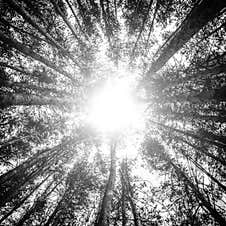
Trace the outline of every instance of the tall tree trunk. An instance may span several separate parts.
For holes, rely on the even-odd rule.
[[[32,95],[28,95],[16,93],[5,93],[0,95],[0,105],[1,107],[5,107],[21,105],[27,106],[34,105],[59,105],[57,106],[64,105],[68,105],[68,106],[73,103],[67,100],[69,99],[63,98],[51,97],[43,96],[43,97]]]
[[[21,82],[7,81],[0,78],[0,83],[3,88],[3,86],[9,88],[16,90],[14,89],[18,88],[18,90],[24,89],[22,90],[29,90],[37,92],[39,94],[41,93],[48,94],[52,93],[58,96],[62,95],[66,95],[70,96],[70,94],[66,92],[58,90],[54,88],[51,88],[39,86],[33,84],[29,84],[26,82]],[[55,97],[51,97],[54,98],[55,100]]]
[[[61,204],[64,200],[65,194],[63,196],[58,203],[53,212],[50,216],[47,221],[44,225],[45,226],[49,226],[54,220],[54,219],[58,212],[60,208]]]
[[[57,48],[64,54],[70,58],[79,68],[81,68],[80,64],[76,61],[69,51],[68,51],[63,47],[55,40],[51,37],[45,29],[41,27],[37,24],[36,23],[28,13],[20,6],[16,0],[7,0],[8,4],[18,13],[29,23],[36,29],[46,38],[48,43],[51,45],[55,46]]]
[[[57,12],[58,13],[59,13],[65,23],[68,27],[71,32],[75,38],[81,46],[85,46],[85,43],[83,42],[82,41],[77,35],[76,32],[73,27],[64,14],[61,10],[59,6],[58,6],[56,1],[54,0],[50,0],[54,7]]]
[[[109,178],[107,183],[106,186],[103,198],[101,203],[100,210],[97,217],[95,224],[95,226],[107,226],[109,225],[108,220],[109,215],[110,217],[111,206],[111,202],[113,197],[113,193],[115,185],[116,171],[116,141],[114,140],[112,140],[111,145],[111,161]]]
[[[58,145],[53,148],[47,149],[49,150],[44,150],[39,153],[38,153],[17,167],[2,175],[1,174],[0,181],[0,206],[3,206],[15,196],[20,192],[20,188],[24,187],[25,185],[34,180],[37,176],[42,175],[47,172],[49,173],[48,171],[51,167],[52,163],[59,160],[65,153],[62,149],[62,145]]]
[[[133,189],[131,185],[129,176],[128,169],[127,158],[125,161],[125,178],[127,189],[128,198],[132,211],[134,223],[134,226],[138,226],[140,225],[139,223],[139,219],[136,206],[133,200],[134,196],[134,194]]]
[[[59,156],[59,157],[64,154],[61,150],[63,149],[61,148],[67,146],[65,145],[73,144],[71,145],[76,144],[80,142],[74,142],[71,140],[64,139],[60,144],[50,148],[46,148],[38,151],[31,157],[16,167],[1,175],[0,178],[0,186],[4,184],[5,182],[10,181],[16,178],[18,178],[20,177],[20,173],[22,173],[28,170],[32,167],[36,165],[40,160],[42,161],[44,160],[45,161],[52,156],[52,157]]]
[[[49,217],[45,224],[42,225],[47,226],[49,226],[51,224],[52,226],[57,225],[59,224],[57,224],[59,220],[58,217],[58,213],[60,216],[60,212],[62,209],[62,207],[65,208],[65,202],[67,203],[69,199],[73,196],[71,194],[68,198],[67,193],[68,192],[67,188],[66,188],[63,193],[55,207],[52,213]],[[66,179],[65,177],[65,182],[67,182],[67,179],[68,181],[71,175],[69,174],[71,173],[67,174]],[[49,192],[52,192],[58,185],[57,183],[52,190]],[[51,193],[46,194],[48,195]]]
[[[112,48],[112,44],[111,40],[112,32],[109,28],[109,25],[107,17],[106,10],[105,12],[104,0],[100,0],[100,4],[102,16],[103,22],[104,20],[104,26],[105,30],[103,31],[106,36],[107,37],[110,48]]]
[[[193,148],[193,149],[196,153],[200,153],[200,152],[204,154],[204,155],[213,159],[219,163],[220,163],[225,166],[226,166],[226,162],[225,160],[214,155],[203,147],[199,147],[193,144],[187,140],[184,139],[180,137],[177,137],[175,138],[182,142],[188,145]]]
[[[90,42],[89,38],[84,29],[83,29],[77,16],[69,0],[66,0],[67,3],[72,12],[73,15],[77,23],[80,30],[84,35],[87,41]]]
[[[211,121],[212,123],[217,122],[223,123],[226,122],[226,116],[215,115],[207,114],[200,114],[196,111],[190,112],[186,112],[180,113],[182,112],[173,111],[172,109],[168,109],[168,112],[165,111],[163,114],[165,116],[170,116],[174,119],[176,120],[185,119],[188,121]],[[159,111],[161,112],[162,109],[160,107]]]
[[[16,31],[20,33],[26,34],[27,35],[33,38],[34,39],[35,39],[41,42],[46,42],[46,39],[40,37],[29,32],[17,27],[13,25],[9,22],[3,18],[0,18],[0,22],[6,25],[7,26],[11,27],[12,28]]]
[[[200,1],[200,3],[196,4],[192,10],[177,30],[173,34],[170,38],[159,51],[160,52],[158,58],[154,60],[150,68],[147,73],[147,76],[160,70],[165,64],[177,51],[181,49],[184,44],[195,34],[204,26],[210,21],[215,18],[220,11],[225,7],[226,7],[226,1],[218,0],[202,0],[204,1]]]
[[[208,90],[204,90],[197,94],[191,94],[187,96],[185,95],[186,96],[182,95],[175,98],[178,98],[180,100],[186,100],[191,102],[192,103],[207,103],[213,101],[221,102],[222,101],[226,102],[226,86],[222,86],[222,87],[215,89]]]
[[[148,18],[149,14],[153,1],[154,0],[150,0],[147,11],[143,19],[141,28],[140,29],[138,36],[135,42],[134,46],[132,50],[131,57],[131,62],[133,58],[137,47],[139,41],[141,37],[141,35],[145,26],[145,24]]]
[[[226,220],[211,203],[200,190],[198,186],[194,184],[187,174],[183,169],[183,167],[176,162],[174,161],[176,160],[172,159],[164,149],[165,148],[159,148],[156,153],[162,161],[164,161],[168,163],[174,170],[177,176],[179,181],[182,181],[191,189],[195,196],[201,203],[204,208],[208,210],[212,217],[222,226],[226,225]]]
[[[25,213],[19,220],[16,224],[16,226],[23,226],[26,221],[36,212],[39,211],[44,208],[45,203],[46,199],[49,194],[49,192],[48,192],[50,188],[54,182],[55,181],[51,181],[46,187],[45,189],[40,196],[35,199],[31,207],[28,208]]]
[[[213,218],[218,222],[220,226],[225,226],[226,224],[226,220],[212,205],[204,196],[199,190],[199,189],[188,177],[181,169],[181,168],[177,166],[177,165],[173,163],[173,161],[168,158],[167,159],[167,160],[175,170],[176,173],[179,179],[180,178],[182,177],[183,179],[188,185],[192,190],[198,199],[202,202],[203,206],[207,209]]]
[[[15,143],[19,141],[23,141],[23,139],[35,137],[35,136],[31,134],[32,135],[28,135],[19,137],[14,137],[10,139],[9,139],[6,141],[0,142],[0,148],[2,148]]]
[[[1,191],[3,190],[2,194],[1,193],[0,207],[2,207],[8,202],[11,200],[20,193],[20,188],[24,187],[26,185],[32,181],[34,181],[35,178],[43,172],[42,165],[38,168],[34,170],[29,174],[24,176],[25,177],[20,177],[20,181],[18,183],[18,181],[7,187],[4,190],[2,188]]]
[[[154,120],[148,120],[151,122],[170,131],[172,131],[182,134],[186,136],[191,137],[195,139],[200,140],[202,142],[207,142],[220,148],[224,148],[224,149],[226,148],[226,144],[209,139],[206,137],[196,134],[192,133],[194,132],[188,131],[183,131],[179,129],[174,128],[170,126],[165,125],[161,123],[153,121]]]
[[[204,40],[205,40],[214,34],[218,31],[225,27],[226,26],[226,22],[223,23],[212,31],[213,32],[208,33],[208,34],[201,38],[201,40],[197,41],[199,42],[195,44],[197,45],[203,41]]]
[[[122,226],[126,226],[127,219],[126,218],[126,208],[125,204],[126,200],[126,190],[125,186],[126,187],[124,178],[125,170],[125,160],[123,159],[121,166],[120,178],[121,182],[121,188],[122,186],[121,193],[122,193],[121,196],[121,205],[122,221]]]
[[[146,53],[148,49],[147,48],[151,34],[153,27],[155,19],[156,18],[157,12],[159,8],[159,0],[156,0],[155,6],[152,18],[151,24],[150,24],[148,36],[145,44],[145,48],[143,49],[145,49],[145,53]]]
[[[14,212],[23,205],[26,200],[29,199],[36,190],[51,176],[49,174],[48,176],[44,178],[41,182],[34,187],[29,194],[25,196],[21,201],[20,199],[20,202],[14,206],[11,210],[0,219],[0,224],[6,219]]]
[[[224,185],[218,180],[213,176],[206,170],[195,160],[188,154],[187,155],[187,151],[185,149],[181,148],[179,149],[181,150],[178,150],[185,158],[189,160],[200,170],[205,174],[220,187],[224,190],[225,193],[226,191],[226,186]]]
[[[33,73],[30,72],[18,67],[11,65],[8,64],[4,62],[0,62],[0,66],[2,67],[6,67],[16,71],[22,74],[29,75],[27,76],[33,77]],[[40,73],[41,75],[41,72]]]
[[[0,40],[4,42],[6,44],[16,49],[27,56],[28,56],[44,64],[50,68],[54,70],[60,74],[68,78],[74,83],[76,83],[76,81],[69,73],[65,71],[61,68],[60,67],[55,65],[56,64],[52,62],[40,55],[36,53],[30,48],[29,48],[20,42],[19,42],[14,39],[8,37],[1,32],[0,33]]]

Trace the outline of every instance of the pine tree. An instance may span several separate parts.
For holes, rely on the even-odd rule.
[[[226,159],[225,111],[226,95],[225,15],[226,2],[221,0],[166,0],[115,0],[111,1],[101,0],[1,0],[0,5],[0,225],[42,225],[47,226],[70,225],[122,226],[198,225],[226,225],[225,209],[226,181],[225,175]],[[145,124],[140,145],[136,146],[137,156],[131,160],[124,142],[127,130],[103,135],[86,121],[87,109],[93,92],[109,78],[126,76],[130,71],[138,77],[135,92],[136,98],[144,102],[146,109],[142,117]],[[158,180],[151,177],[152,173],[158,176]],[[130,149],[135,136],[129,142]],[[124,68],[122,76],[119,69]]]

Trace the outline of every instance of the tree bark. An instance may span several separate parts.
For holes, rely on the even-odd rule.
[[[179,50],[180,50],[185,43],[204,26],[210,21],[214,19],[221,10],[225,7],[226,7],[226,2],[221,0],[203,0],[195,6],[177,30],[173,34],[168,41],[164,44],[163,48],[160,48],[160,52],[158,57],[157,59],[153,61],[150,68],[146,74],[146,76],[150,76],[151,74],[156,72],[160,70],[173,55]]]
[[[28,56],[44,64],[50,68],[54,70],[60,74],[68,78],[74,83],[76,83],[76,80],[68,73],[59,67],[57,66],[52,62],[51,62],[47,59],[40,55],[36,53],[31,49],[27,47],[21,43],[4,35],[1,31],[0,33],[0,40],[4,42],[6,44],[16,49],[27,56]]]
[[[150,0],[148,7],[148,9],[143,19],[142,25],[141,27],[138,35],[133,48],[132,50],[131,57],[131,62],[132,60],[132,59],[134,56],[137,46],[138,43],[141,37],[141,35],[145,26],[145,24],[148,18],[151,7],[153,3],[153,0]]]
[[[102,16],[102,18],[104,22],[104,24],[105,30],[103,31],[106,36],[107,37],[110,48],[112,48],[112,44],[111,40],[112,32],[109,28],[109,25],[106,12],[105,13],[104,0],[100,0],[100,4]]]
[[[74,36],[75,38],[81,46],[85,46],[85,42],[84,44],[81,39],[77,36],[76,32],[71,24],[65,16],[57,4],[55,0],[50,0],[53,5],[58,13],[59,13],[65,23],[68,27],[71,32]]]
[[[226,224],[226,220],[221,215],[212,205],[209,201],[207,201],[203,194],[199,191],[199,189],[188,177],[181,169],[180,167],[179,167],[175,164],[171,160],[167,158],[169,160],[167,160],[175,170],[176,173],[179,179],[180,178],[182,177],[184,180],[193,191],[198,199],[202,202],[203,206],[207,209],[213,218],[218,222],[220,226],[225,226]]]
[[[113,193],[115,185],[116,171],[116,141],[112,141],[111,146],[111,158],[110,173],[108,181],[106,185],[105,192],[101,203],[100,210],[97,217],[95,224],[95,226],[107,226],[109,225],[108,220],[109,215],[110,217],[111,206],[111,202],[113,197]]]
[[[187,185],[188,185],[196,197],[209,212],[214,219],[218,222],[220,226],[225,226],[226,224],[226,219],[221,215],[204,195],[204,194],[200,192],[200,190],[198,186],[194,184],[187,174],[183,171],[183,167],[176,163],[174,161],[164,150],[160,148],[159,150],[158,148],[157,155],[158,153],[161,159],[169,163],[170,166],[174,169],[176,174],[178,178],[178,180],[182,181]]]
[[[164,128],[165,128],[170,131],[171,130],[178,133],[182,134],[186,136],[191,137],[198,140],[202,141],[207,142],[220,148],[224,148],[224,149],[226,148],[226,144],[222,143],[223,142],[218,142],[214,140],[208,139],[207,137],[201,136],[197,134],[195,134],[190,131],[182,131],[182,130],[171,127],[158,122],[152,121],[154,120],[148,120],[151,122]]]
[[[128,197],[129,201],[132,211],[134,223],[134,226],[139,226],[140,224],[139,225],[139,220],[136,206],[133,200],[134,194],[133,189],[131,185],[129,177],[128,169],[127,158],[125,161],[125,178],[127,189]]]
[[[81,68],[80,64],[76,61],[72,55],[51,37],[45,29],[41,27],[37,24],[35,22],[32,18],[23,8],[19,6],[16,0],[8,0],[9,5],[18,13],[29,23],[36,29],[45,37],[46,37],[47,41],[50,45],[54,45],[57,48],[62,51],[62,53],[66,55],[80,68]]]
[[[120,175],[121,173],[120,177],[122,190],[121,193],[122,191],[121,198],[121,204],[122,220],[122,226],[126,226],[126,221],[127,223],[126,216],[126,210],[125,206],[126,202],[125,204],[126,198],[126,191],[125,187],[126,187],[124,178],[125,170],[125,163],[124,158],[121,165],[121,170]]]
[[[184,149],[182,147],[180,151],[179,151],[185,158],[189,160],[200,170],[205,174],[220,187],[224,190],[225,193],[226,191],[226,186],[222,184],[222,183],[213,176],[206,170],[195,160],[188,154],[185,152],[188,152]]]
[[[56,160],[60,159],[65,153],[62,149],[63,142],[59,145],[55,146],[55,147],[43,150],[37,153],[29,159],[15,168],[11,170],[0,176],[0,207],[3,206],[15,196],[17,195],[21,188],[33,180],[38,176],[47,172],[51,167],[53,162],[56,162]],[[67,143],[66,141],[64,144]]]
[[[28,95],[16,93],[5,93],[0,95],[0,106],[3,107],[16,106],[21,105],[25,106],[36,105],[59,105],[59,106],[63,104],[64,105],[69,105],[73,103],[67,99],[52,97],[46,97],[48,96],[43,97],[32,95]]]
[[[72,12],[73,15],[77,23],[80,30],[84,35],[87,41],[90,42],[88,35],[86,33],[82,27],[78,18],[76,15],[76,14],[69,0],[66,0],[67,3]]]
[[[22,74],[24,74],[32,77],[34,75],[31,73],[32,72],[26,71],[18,67],[11,65],[8,64],[4,62],[0,62],[0,66],[2,67],[6,67],[18,72]]]
[[[13,144],[18,141],[22,141],[23,139],[28,138],[35,137],[32,135],[25,135],[27,136],[17,137],[16,139],[16,137],[6,140],[8,141],[0,142],[0,148],[6,147],[7,146]]]
[[[186,95],[182,95],[175,97],[178,98],[180,100],[186,100],[192,103],[201,103],[205,102],[205,103],[213,101],[221,102],[222,101],[226,102],[226,86],[222,86],[222,87],[215,89],[208,90],[204,90],[197,94],[191,94],[187,96]]]
[[[32,37],[32,38],[37,40],[41,42],[47,42],[46,39],[44,39],[38,36],[24,30],[17,27],[13,25],[9,22],[3,18],[0,18],[0,21],[4,24],[12,28],[16,31],[20,33],[22,33]]]
[[[13,198],[19,194],[20,190],[20,188],[24,187],[27,184],[32,181],[39,175],[44,171],[47,169],[43,167],[46,165],[43,162],[43,164],[36,168],[32,170],[32,172],[28,174],[23,175],[19,175],[19,177],[16,182],[14,180],[12,184],[13,185],[7,186],[8,187],[1,186],[0,190],[1,192],[0,207],[2,207]],[[3,189],[1,188],[3,187]]]
[[[226,166],[226,162],[223,160],[225,159],[219,158],[206,150],[207,149],[196,146],[190,142],[187,142],[189,141],[182,138],[178,137],[177,138],[178,140],[183,142],[184,143],[188,145],[194,149],[196,153],[199,153],[200,152],[209,157],[220,163],[225,166]]]
[[[53,222],[55,217],[60,209],[62,201],[63,202],[64,201],[65,193],[64,194],[61,198],[54,210],[52,214],[50,216],[47,221],[44,225],[44,226],[48,226]]]
[[[26,221],[35,213],[39,211],[44,208],[45,203],[46,199],[51,192],[60,184],[58,183],[50,190],[49,190],[53,184],[54,182],[55,181],[51,181],[46,187],[42,194],[35,199],[31,207],[28,208],[25,213],[19,220],[16,224],[16,226],[23,226]]]
[[[0,219],[0,224],[6,219],[15,211],[22,206],[25,201],[39,188],[39,187],[51,176],[49,175],[45,178],[31,190],[31,192],[27,195],[17,204],[6,214]]]
[[[70,94],[63,91],[58,90],[54,88],[43,87],[32,84],[28,84],[27,82],[19,82],[7,81],[0,78],[0,82],[1,86],[2,86],[13,89],[14,90],[25,90],[33,91],[39,94],[41,93],[44,94],[48,94],[52,93],[58,96],[65,95],[71,96],[70,95]],[[55,97],[50,97],[53,98],[55,99]]]
[[[149,29],[149,31],[147,39],[145,44],[145,48],[144,48],[146,52],[147,50],[147,48],[151,34],[153,27],[157,12],[159,7],[159,3],[157,2],[160,0],[156,0],[155,8],[154,11],[151,23]]]
[[[18,50],[22,53],[44,64],[50,68],[56,71],[62,75],[65,76],[74,82],[75,82],[75,79],[69,74],[65,71],[61,69],[62,68],[56,66],[56,65],[40,55],[34,52],[33,51],[33,50],[25,46],[21,43],[13,39],[9,38],[2,33],[0,31],[0,40],[4,42],[6,44]]]

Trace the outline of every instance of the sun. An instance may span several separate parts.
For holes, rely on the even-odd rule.
[[[139,117],[139,109],[138,104],[133,96],[133,91],[131,85],[129,81],[121,78],[122,79],[112,79],[107,81],[103,88],[99,90],[95,93],[91,99],[89,112],[89,120],[90,124],[98,130],[111,133],[116,132],[122,132],[131,128],[135,128]]]

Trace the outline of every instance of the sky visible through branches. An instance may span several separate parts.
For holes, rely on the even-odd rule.
[[[32,225],[51,226],[174,226],[226,226],[226,136],[225,132],[226,108],[226,2],[222,0],[78,0],[0,0],[0,225],[28,226]]]

